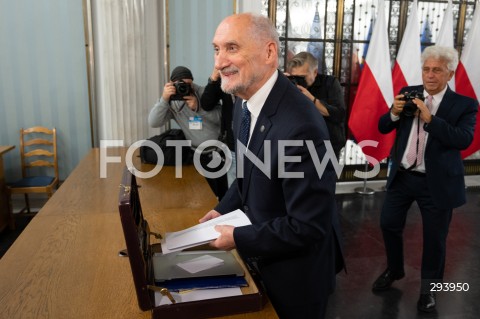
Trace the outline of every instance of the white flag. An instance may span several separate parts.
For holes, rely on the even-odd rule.
[[[439,31],[436,43],[436,45],[441,46],[450,47],[454,48],[454,31],[453,22],[452,1],[448,0],[447,9],[446,7],[445,13],[442,24]],[[455,91],[455,80],[453,77],[448,83],[450,88]]]
[[[407,86],[418,85],[422,85],[421,64],[421,58],[420,30],[417,9],[417,0],[414,0],[412,5],[403,37],[400,44],[392,74],[393,86],[393,91],[394,95],[398,94],[401,88]]]

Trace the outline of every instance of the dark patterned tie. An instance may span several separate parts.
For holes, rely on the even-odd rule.
[[[245,100],[242,105],[242,118],[241,122],[239,139],[242,144],[246,146],[248,142],[250,130],[251,115],[249,109],[248,111],[247,103]]]

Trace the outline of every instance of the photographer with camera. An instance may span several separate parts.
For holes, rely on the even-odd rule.
[[[318,61],[310,52],[300,52],[293,57],[287,64],[288,77],[301,91],[306,97],[310,99],[318,110],[324,117],[329,132],[331,143],[335,152],[337,159],[339,158],[341,150],[346,144],[345,126],[346,108],[342,89],[338,80],[333,76],[321,74],[318,73]]]
[[[203,87],[193,83],[193,76],[190,70],[183,66],[177,66],[172,72],[170,78],[171,81],[165,84],[161,98],[156,102],[149,114],[148,118],[148,122],[151,127],[160,127],[166,124],[169,120],[173,119],[181,128],[187,140],[191,141],[194,150],[202,143],[209,140],[217,140],[220,133],[221,109],[219,103],[208,112],[201,108],[200,99],[204,91]],[[212,190],[220,201],[228,188],[227,179],[226,174],[218,178],[206,178]],[[205,170],[212,171],[208,165],[212,160],[214,155],[218,152],[203,151],[200,159],[202,166]]]
[[[381,291],[389,289],[393,282],[404,277],[403,232],[409,208],[415,200],[420,210],[423,224],[423,253],[422,258],[420,296],[417,303],[418,310],[422,312],[433,312],[436,306],[436,297],[433,287],[443,282],[446,254],[446,242],[453,209],[466,203],[464,169],[460,151],[466,148],[472,143],[478,102],[454,92],[446,85],[453,76],[458,63],[458,52],[453,48],[437,46],[429,46],[421,54],[423,85],[403,88],[395,98],[391,110],[380,118],[378,126],[380,132],[386,134],[396,130],[396,140],[391,151],[391,167],[387,182],[387,191],[381,214],[380,221],[386,252],[387,268],[373,284],[372,291]]]

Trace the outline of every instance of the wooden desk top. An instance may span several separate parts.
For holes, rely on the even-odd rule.
[[[0,156],[9,151],[15,148],[15,146],[4,146],[0,145]]]
[[[26,228],[0,261],[0,318],[150,318],[150,312],[142,312],[138,307],[130,266],[127,258],[119,257],[118,253],[125,245],[118,209],[118,190],[124,163],[108,164],[108,179],[99,179],[98,149],[90,152]],[[146,218],[154,231],[162,233],[184,228],[196,223],[201,216],[215,205],[215,198],[204,178],[195,171],[185,167],[183,180],[175,180],[173,169],[167,168],[160,175],[148,180],[139,179],[141,204]],[[227,317],[240,319],[255,318],[269,319],[278,318],[271,304],[267,302],[264,311]]]
[[[141,311],[138,307],[128,258],[118,257],[118,251],[125,246],[120,220],[112,214],[69,214],[63,215],[35,217],[13,245],[0,261],[0,303],[2,307],[0,317],[5,318],[149,318],[150,313]]]
[[[98,149],[94,149],[84,158],[41,210],[39,215],[76,214],[80,213],[85,214],[118,213],[118,192],[123,172],[125,150],[115,148],[108,151],[109,156],[120,155],[123,163],[107,163],[107,178],[100,178],[100,153]],[[138,183],[141,187],[139,196],[151,199],[142,202],[142,206],[146,214],[164,209],[184,208],[201,209],[204,214],[216,205],[216,199],[204,177],[198,173],[193,165],[182,166],[183,178],[175,178],[175,168],[170,166],[163,167],[159,174],[149,179],[136,178]],[[139,159],[135,157],[134,164],[137,169],[143,171],[150,171],[154,165],[141,163]]]

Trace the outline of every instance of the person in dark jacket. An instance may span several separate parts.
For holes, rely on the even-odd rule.
[[[336,175],[331,161],[321,173],[317,172],[313,155],[323,158],[327,151],[325,143],[328,138],[328,131],[324,119],[309,100],[278,70],[278,33],[269,19],[264,16],[246,13],[229,16],[222,21],[216,30],[213,41],[216,68],[220,71],[223,91],[237,95],[233,120],[233,131],[235,135],[237,160],[243,164],[238,166],[237,177],[219,204],[199,220],[205,222],[237,209],[243,210],[253,224],[245,226],[217,225],[214,229],[220,233],[218,239],[209,244],[221,250],[236,249],[243,258],[254,259],[268,296],[279,317],[283,319],[295,319],[299,318],[324,319],[329,296],[335,288],[336,272],[345,267],[341,247],[341,235],[335,200]],[[285,146],[285,142],[293,141],[295,146]]]
[[[235,96],[231,94],[224,93],[221,88],[221,79],[218,71],[214,68],[203,93],[201,97],[201,104],[203,109],[207,111],[215,110],[221,101],[221,126],[219,140],[227,145],[232,155],[232,163],[227,173],[228,187],[232,184],[236,177],[236,169],[235,146],[232,128],[233,107]]]
[[[478,102],[470,98],[456,93],[450,89],[447,83],[453,76],[458,63],[458,53],[453,47],[431,46],[424,50],[421,57],[423,85],[403,88],[395,98],[391,109],[380,118],[378,126],[380,132],[384,134],[396,131],[396,140],[391,152],[392,165],[387,181],[387,191],[381,214],[380,221],[386,252],[387,268],[373,284],[372,291],[381,291],[389,289],[394,281],[401,279],[405,276],[403,242],[403,232],[408,211],[414,201],[419,205],[423,227],[423,251],[421,266],[421,276],[420,295],[417,305],[418,311],[431,312],[435,310],[436,304],[435,288],[442,285],[445,266],[447,237],[453,209],[466,203],[464,168],[460,152],[471,144],[473,138]]]
[[[296,85],[305,96],[313,102],[315,106],[324,117],[329,133],[332,146],[338,159],[341,151],[346,142],[345,125],[346,109],[343,92],[339,81],[333,76],[321,74],[318,73],[318,61],[310,52],[300,52],[293,57],[287,64],[287,71],[289,75],[304,77],[306,86]]]

